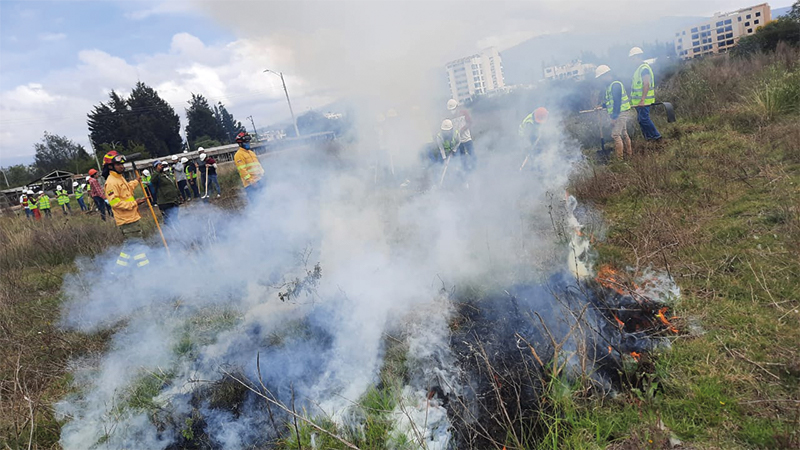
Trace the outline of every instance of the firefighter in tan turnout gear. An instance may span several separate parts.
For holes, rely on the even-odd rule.
[[[103,157],[103,175],[106,179],[105,188],[105,193],[112,210],[116,224],[125,238],[123,246],[116,262],[117,266],[142,268],[150,263],[145,252],[143,242],[143,232],[140,222],[141,217],[138,210],[139,205],[145,202],[145,198],[139,199],[134,198],[134,190],[139,184],[138,180],[127,181],[123,176],[124,170],[125,156],[119,154],[115,151],[111,151]]]
[[[242,181],[244,189],[249,201],[254,201],[255,195],[262,185],[261,179],[265,173],[254,151],[250,149],[251,136],[245,132],[240,132],[236,138],[236,143],[240,146],[234,157],[234,161]]]

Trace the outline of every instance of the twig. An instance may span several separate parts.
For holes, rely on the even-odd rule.
[[[771,372],[764,367],[760,364],[748,358],[739,352],[729,349],[722,341],[718,336],[717,339],[719,342],[727,352],[734,356],[741,358],[741,359],[754,365],[775,379],[780,381],[780,377]]]
[[[295,412],[295,398],[293,386],[293,382],[291,385],[291,403],[293,415],[293,422],[296,435],[297,439],[298,450],[302,450],[301,440],[299,430],[297,423],[297,416]]]

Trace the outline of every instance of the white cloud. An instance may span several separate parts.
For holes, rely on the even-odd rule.
[[[51,42],[60,41],[66,39],[67,35],[64,33],[44,33],[39,35],[39,39],[42,41],[47,42]]]
[[[106,101],[111,89],[126,95],[137,81],[142,81],[156,89],[177,111],[185,127],[184,110],[192,93],[205,95],[212,105],[221,100],[240,121],[252,114],[259,126],[285,120],[288,116],[279,78],[262,73],[263,68],[278,67],[284,63],[287,50],[275,47],[265,47],[266,42],[248,39],[208,46],[196,37],[186,33],[175,34],[168,52],[142,56],[131,61],[97,49],[88,49],[78,52],[78,61],[74,67],[51,72],[41,79],[40,83],[28,83],[0,93],[0,151],[4,158],[18,158],[33,155],[33,143],[30,136],[41,136],[44,131],[64,135],[88,147],[86,116],[93,106]],[[286,75],[293,99],[299,111],[331,101],[333,98],[321,98],[308,94],[307,83],[296,76]]]

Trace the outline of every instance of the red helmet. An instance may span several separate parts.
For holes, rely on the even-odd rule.
[[[236,137],[235,142],[238,143],[250,142],[251,140],[251,136],[246,132],[240,132]]]
[[[535,110],[534,111],[534,119],[536,123],[544,123],[547,119],[549,115],[549,113],[547,109],[543,107],[540,107]]]
[[[125,163],[126,159],[124,155],[119,155],[116,151],[112,150],[105,155],[103,159],[103,164],[106,165],[113,163]]]
[[[97,170],[93,168],[89,170],[88,173],[89,176],[95,176],[93,175],[97,174]]]

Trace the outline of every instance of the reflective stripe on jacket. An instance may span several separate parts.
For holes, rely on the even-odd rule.
[[[245,188],[259,181],[265,173],[254,151],[239,147],[239,149],[234,156],[234,161]]]
[[[629,98],[624,88],[624,85],[619,81],[613,81],[608,87],[606,91],[605,103],[606,103],[607,110],[610,115],[614,115],[614,103],[612,93],[612,88],[615,84],[619,84],[621,91],[621,99],[620,112],[622,112],[630,110],[631,106]]]
[[[50,200],[47,194],[43,194],[39,197],[38,202],[38,207],[41,209],[50,209]]]
[[[82,198],[85,192],[83,188],[80,186],[79,186],[74,190],[76,200]]]
[[[631,92],[631,105],[637,105],[642,98],[643,92],[643,80],[642,73],[646,68],[650,73],[650,86],[647,94],[643,102],[643,105],[652,105],[655,101],[655,88],[656,90],[654,74],[651,67],[646,63],[642,63],[635,72],[633,76]]]
[[[56,193],[57,197],[58,205],[62,205],[67,204],[70,202],[69,195],[66,190],[62,190],[58,191],[57,189]]]
[[[134,188],[140,183],[137,180],[127,181],[118,173],[111,171],[105,183],[105,193],[114,214],[115,221],[118,226],[138,221],[141,217],[138,211],[138,205],[133,193]]]

